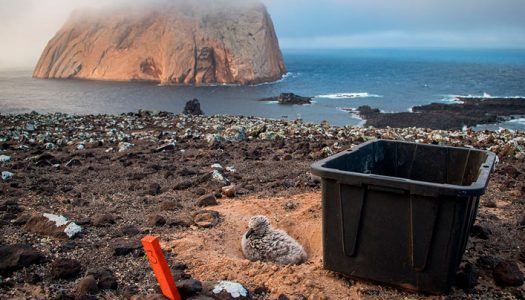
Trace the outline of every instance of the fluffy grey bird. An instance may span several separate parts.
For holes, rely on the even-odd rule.
[[[307,255],[302,246],[296,240],[289,236],[286,232],[272,228],[267,217],[260,215],[256,215],[251,218],[248,224],[249,230],[242,236],[241,245],[244,256],[251,261],[268,261],[283,265],[292,264],[299,264],[306,261]]]

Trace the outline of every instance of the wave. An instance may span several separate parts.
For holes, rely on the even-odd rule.
[[[338,99],[342,99],[363,98],[381,98],[384,96],[374,94],[370,94],[366,92],[359,92],[355,93],[338,93],[332,94],[318,95],[314,97],[319,98]]]
[[[515,118],[517,119],[512,119],[505,122],[507,123],[514,123],[522,125],[525,125],[525,118]]]
[[[451,103],[457,103],[461,104],[465,102],[462,101],[458,99],[460,98],[474,98],[493,99],[497,99],[495,98],[502,99],[518,99],[525,98],[525,96],[493,96],[485,92],[484,91],[483,95],[470,95],[472,94],[464,95],[445,95],[441,100],[442,102]]]

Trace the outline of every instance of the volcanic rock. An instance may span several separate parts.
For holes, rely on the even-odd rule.
[[[75,278],[79,276],[82,269],[82,265],[78,261],[71,259],[57,259],[52,263],[51,268],[51,276],[56,279],[71,279]]]
[[[213,227],[218,224],[219,220],[219,213],[215,211],[203,210],[196,212],[193,215],[193,220],[194,224],[200,227],[204,228],[208,228]]]
[[[509,261],[501,261],[495,268],[493,274],[494,279],[497,285],[502,286],[521,286],[524,282],[524,274],[520,271],[519,267],[515,262]]]
[[[204,113],[201,108],[200,103],[197,98],[192,100],[188,101],[185,105],[183,112],[183,114],[192,115],[204,115]]]
[[[77,285],[76,288],[76,293],[78,296],[82,296],[88,294],[92,295],[98,293],[99,290],[95,279],[93,275],[88,275],[80,280]]]
[[[176,284],[177,288],[182,298],[187,298],[196,295],[202,291],[202,283],[199,281],[192,279],[186,279],[176,282]]]
[[[125,81],[138,80],[160,82],[164,84],[251,84],[279,80],[286,71],[271,19],[263,4],[253,1],[237,1],[233,4],[225,0],[204,0],[202,1],[173,1],[169,3],[161,2],[157,5],[148,5],[138,4],[133,6],[76,11],[49,42],[35,68],[33,76],[37,78],[72,78]]]
[[[197,199],[197,206],[203,207],[217,205],[217,200],[214,194],[208,194],[202,196]]]
[[[44,262],[45,258],[43,254],[38,251],[34,249],[29,245],[17,244],[12,245],[8,245],[0,246],[0,276],[9,276],[12,272],[29,266],[34,264],[38,264]]]

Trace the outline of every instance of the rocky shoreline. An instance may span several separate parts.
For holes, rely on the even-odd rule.
[[[366,120],[365,126],[373,126],[378,128],[393,127],[421,127],[434,129],[453,130],[462,129],[464,126],[471,127],[481,124],[493,124],[505,121],[514,116],[521,116],[525,115],[525,98],[482,98],[458,97],[455,104],[436,103],[420,106],[413,107],[411,112],[387,113],[383,113],[379,110],[366,106],[362,106],[351,112],[357,113]]]
[[[290,200],[306,193],[319,198],[320,180],[308,172],[312,162],[369,140],[381,138],[487,149],[496,153],[500,161],[496,168],[486,195],[482,197],[478,218],[463,260],[458,283],[449,296],[457,298],[523,298],[525,294],[522,283],[525,264],[525,133],[508,131],[436,130],[413,128],[332,127],[326,122],[319,124],[248,117],[187,115],[162,112],[140,112],[118,115],[88,115],[46,114],[0,115],[0,170],[2,174],[0,200],[0,298],[105,299],[140,298],[160,292],[138,241],[146,234],[158,235],[165,247],[182,236],[202,236],[204,242],[189,250],[199,252],[216,239],[221,245],[222,225],[231,222],[223,205],[243,206],[259,199],[271,207],[274,198],[284,199],[273,210],[283,209],[283,213],[301,212],[300,202]],[[343,292],[363,298],[396,298],[419,299],[425,296],[344,278],[322,270],[322,261],[307,262],[304,268],[314,268],[318,278],[305,278],[310,269],[299,269],[291,276],[294,267],[280,267],[269,264],[236,260],[248,277],[234,274],[218,275],[225,271],[201,267],[177,245],[165,249],[176,280],[187,298],[200,295],[198,299],[229,299],[226,294],[220,298],[211,291],[220,279],[241,283],[254,299],[336,299]],[[290,289],[266,285],[258,270],[266,272]],[[303,213],[320,216],[320,204],[315,204]],[[82,227],[71,238],[64,230],[72,224]]]

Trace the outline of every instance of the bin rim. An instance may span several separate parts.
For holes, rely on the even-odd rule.
[[[357,145],[355,148],[346,150],[318,161],[311,164],[311,172],[316,175],[322,178],[333,179],[343,182],[348,181],[348,175],[361,178],[361,184],[366,184],[391,188],[402,190],[409,190],[411,194],[418,194],[427,196],[440,195],[449,195],[457,197],[477,196],[483,194],[488,184],[490,174],[494,166],[496,159],[496,155],[490,151],[465,147],[457,147],[445,145],[436,145],[394,140],[376,139]],[[476,180],[469,185],[457,185],[442,183],[436,183],[399,177],[346,171],[326,167],[325,165],[330,161],[357,151],[370,144],[376,143],[381,141],[421,145],[439,148],[447,148],[474,151],[486,153],[487,157],[484,162],[480,164],[479,174]]]

